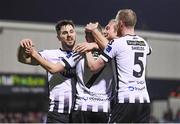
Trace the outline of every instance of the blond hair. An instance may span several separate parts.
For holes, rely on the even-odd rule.
[[[116,16],[116,19],[119,23],[120,20],[124,23],[126,27],[135,27],[137,21],[137,17],[135,12],[133,10],[129,9],[121,9],[123,10],[119,10]]]

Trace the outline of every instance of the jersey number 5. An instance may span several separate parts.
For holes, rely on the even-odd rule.
[[[144,66],[143,63],[139,58],[139,57],[143,57],[144,55],[144,53],[139,52],[135,52],[134,65],[138,64],[140,67],[140,71],[138,72],[134,70],[133,71],[133,76],[138,77],[136,78],[140,78],[142,75],[144,70]]]

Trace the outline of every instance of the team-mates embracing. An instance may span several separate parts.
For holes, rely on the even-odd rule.
[[[56,117],[58,122],[89,123],[101,123],[142,122],[149,122],[150,110],[150,100],[147,89],[145,78],[147,55],[151,54],[151,49],[146,41],[141,37],[135,34],[134,28],[137,20],[136,13],[130,9],[123,9],[118,11],[116,19],[110,20],[103,31],[98,23],[88,23],[85,28],[86,40],[83,42],[74,46],[76,34],[75,33],[74,26],[70,24],[66,24],[62,26],[56,26],[58,37],[62,44],[62,49],[41,52],[37,52],[31,40],[25,40],[21,41],[21,46],[19,52],[19,61],[29,64],[36,63],[34,64],[39,64],[49,72],[50,94],[50,99],[51,99],[49,112],[57,112],[57,114],[48,114],[48,122],[56,122]],[[58,82],[51,81],[52,77],[52,73],[58,74],[57,78],[62,81]],[[62,121],[62,114],[58,113],[68,114],[67,121]],[[71,88],[75,85],[74,89]]]

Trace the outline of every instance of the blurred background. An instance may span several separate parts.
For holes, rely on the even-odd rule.
[[[39,66],[34,66],[22,64],[17,61],[17,50],[19,45],[19,41],[24,38],[29,38],[33,40],[39,50],[46,49],[56,49],[59,45],[54,26],[57,21],[63,19],[72,19],[76,25],[77,36],[77,42],[82,42],[84,39],[84,26],[91,21],[97,21],[104,27],[110,19],[114,18],[119,9],[130,8],[134,10],[138,16],[138,20],[136,28],[137,30],[137,34],[145,38],[152,47],[153,51],[149,57],[147,63],[147,84],[152,102],[151,107],[151,122],[180,122],[180,53],[180,4],[180,0],[160,0],[156,1],[150,0],[103,0],[52,0],[54,1],[46,0],[1,0],[0,9],[0,100],[0,122],[18,123],[21,122],[29,122],[33,123],[44,122],[46,115],[48,103],[48,95],[46,75],[46,71]]]

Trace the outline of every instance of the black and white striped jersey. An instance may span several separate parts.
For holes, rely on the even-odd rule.
[[[50,100],[49,111],[55,111],[61,113],[70,113],[72,108],[72,101],[73,103],[72,96],[73,84],[71,83],[75,83],[74,77],[75,75],[75,69],[68,69],[61,73],[61,72],[54,74],[49,73],[51,72],[47,72],[48,77],[49,89],[49,96]],[[47,60],[54,63],[60,62],[65,56],[71,52],[72,51],[66,51],[59,49],[56,49],[52,50],[44,50],[39,52],[40,55]]]
[[[150,101],[149,95],[147,89],[145,78],[145,74],[146,64],[147,55],[151,53],[151,49],[147,43],[144,39],[136,35],[127,35],[120,38],[112,40],[107,46],[104,50],[104,53],[100,56],[105,62],[109,62],[112,58],[115,58],[116,69],[114,69],[114,72],[116,72],[117,78],[117,82],[118,102],[121,103],[149,103]]]
[[[97,74],[93,74],[88,68],[84,58],[82,58],[76,65],[77,82],[76,85],[76,100],[74,110],[86,111],[95,112],[109,112],[110,108],[110,103],[112,96],[112,90],[113,84],[112,86],[113,80],[113,76],[111,62],[105,66],[102,71]],[[99,56],[97,52],[94,52],[94,57],[96,58]],[[90,79],[94,78],[96,79],[94,81]],[[98,77],[96,78],[95,77],[95,75]],[[89,83],[89,79],[91,81]]]

